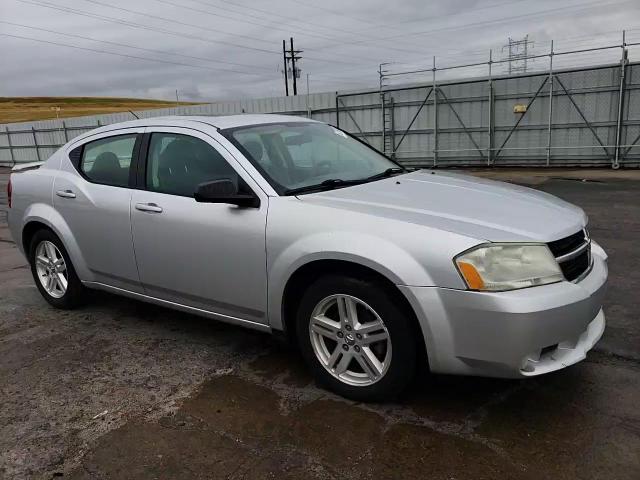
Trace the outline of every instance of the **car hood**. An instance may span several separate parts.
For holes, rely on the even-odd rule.
[[[587,219],[582,209],[549,194],[525,187],[459,174],[423,170],[355,186],[299,196],[302,201],[334,208],[358,212],[379,217],[419,224],[489,241],[532,241],[547,242],[559,239],[577,232],[586,225]]]

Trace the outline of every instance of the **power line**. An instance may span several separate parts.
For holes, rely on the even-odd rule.
[[[316,4],[311,4],[297,0],[288,0],[299,5],[333,14],[333,15],[338,16],[344,18],[346,17],[359,22],[374,25],[374,23],[367,20],[363,20],[353,16],[348,16],[342,11],[338,13],[333,10],[329,8],[323,7]]]
[[[285,29],[273,25],[249,21],[244,18],[240,19],[201,9],[163,0],[152,0],[160,3],[177,7],[184,9],[217,17],[228,19],[242,23],[245,23],[273,29],[285,32]],[[238,12],[233,10],[229,10],[210,3],[196,0],[191,0],[192,2],[236,14],[251,18],[256,18],[260,20],[265,20],[264,15],[260,16],[254,15],[244,12]],[[312,35],[308,29],[303,30],[289,29],[288,30],[296,33],[305,34],[310,36],[329,40],[333,38],[319,31],[320,35]],[[291,19],[291,17],[278,16],[278,23],[282,23],[282,19]],[[272,13],[262,10],[251,8],[255,10],[272,15]]]
[[[260,23],[244,19],[240,19],[202,9],[194,7],[190,7],[165,0],[153,0],[159,3],[170,5],[184,9],[220,18],[229,19],[236,22],[254,25],[282,31],[290,31],[296,33],[327,40],[333,39],[331,37],[321,33],[321,35],[310,33],[309,30],[286,29],[270,24]],[[202,3],[201,1],[196,3]],[[213,5],[209,4],[207,5],[211,6]],[[91,0],[84,0],[89,1]]]
[[[412,36],[422,36],[451,31],[462,30],[473,27],[493,25],[520,19],[542,16],[563,11],[576,11],[613,5],[615,4],[636,2],[634,0],[615,0],[615,1],[603,3],[602,1],[597,1],[586,4],[555,8],[526,14],[522,14],[485,21],[476,22],[452,27],[444,27],[430,30],[405,33],[384,37],[380,37],[381,40],[389,40]],[[340,43],[328,44],[314,48],[317,50],[336,47]],[[364,42],[351,42],[351,45]]]
[[[279,15],[280,13],[275,14],[270,11],[254,7],[250,7],[245,5],[227,0],[216,0],[219,2],[225,4],[234,5],[247,10],[258,12],[283,19],[294,21],[298,23],[310,25],[324,29],[342,32],[352,35],[352,31],[324,25],[306,20],[302,20],[296,17]],[[191,0],[192,2],[210,6],[212,7],[219,8],[218,6],[202,0]],[[246,14],[245,12],[236,12],[234,13]],[[333,39],[333,37],[324,37],[329,39]],[[305,32],[309,31],[305,28]]]
[[[240,45],[189,34],[180,33],[156,27],[152,27],[127,20],[123,20],[119,18],[106,16],[67,7],[60,7],[41,0],[15,0],[20,2],[70,13],[113,23],[124,25],[131,28],[135,28],[196,40],[214,44],[218,43],[230,45],[241,48],[259,51],[272,54],[280,54],[273,51],[258,48],[245,45]],[[353,63],[339,60],[335,58],[327,59],[308,55],[306,59],[318,61],[353,65]],[[145,12],[136,11],[119,7],[114,7],[95,0],[84,0],[89,2],[123,10],[132,13],[140,15],[146,15]],[[168,22],[173,22],[173,20],[157,16],[153,16]],[[205,27],[194,25],[195,27],[210,30]],[[377,62],[378,58],[369,60]],[[191,25],[184,22],[180,22],[187,25]],[[263,39],[255,39],[261,41]],[[350,42],[352,44],[357,42]]]
[[[199,29],[216,33],[220,33],[219,29],[213,29],[206,27],[140,11],[117,6],[96,0],[82,0],[86,2],[118,10],[181,25]],[[154,0],[156,2],[220,18],[227,19],[241,23],[245,23],[264,27],[273,28],[273,25],[255,22],[244,19],[239,19],[225,15],[200,9],[178,4],[167,0]],[[260,42],[264,42],[264,39],[236,33],[225,32],[225,34]],[[325,36],[327,35],[316,35],[309,33],[309,29],[297,30],[308,36],[331,40],[335,37]],[[379,48],[407,53],[407,48],[399,48],[385,45],[377,48]],[[330,62],[335,62],[335,59],[331,59],[312,56],[307,56],[307,59],[312,60]],[[222,41],[218,43],[224,43],[241,48],[250,48],[256,50],[256,48]],[[360,34],[359,36],[373,41],[377,41],[377,38]],[[212,6],[212,4],[196,0],[191,0],[197,3]],[[275,54],[277,52],[260,49],[263,52]],[[336,29],[338,30],[353,35],[349,30]],[[379,58],[369,58],[368,59],[372,61],[378,62]],[[293,20],[298,20],[292,17],[281,17]],[[412,53],[422,53],[417,50],[411,50]],[[284,29],[276,27],[277,30],[285,31]],[[257,11],[266,12],[263,9]],[[360,58],[366,59],[368,58],[360,56]],[[348,63],[339,61],[336,63]],[[313,48],[307,49],[313,51]]]
[[[258,69],[266,71],[272,71],[272,69],[268,69],[264,67],[258,67],[255,65],[251,65],[232,62],[229,62],[225,60],[215,59],[190,55],[171,52],[163,50],[151,49],[113,41],[104,40],[53,30],[0,20],[0,23],[13,26],[52,33],[59,35],[87,40],[95,42],[145,51],[153,53],[163,54],[206,61],[214,63],[219,63],[242,67]]]
[[[153,27],[142,24],[104,15],[97,14],[67,7],[58,6],[36,0],[13,0],[19,2],[56,10],[68,13],[72,13],[77,15],[100,20],[139,29],[161,33],[191,39],[193,39],[215,44],[229,44],[228,42],[218,41],[203,37],[176,32],[156,27]],[[273,53],[271,51],[244,46],[239,47],[267,53]]]
[[[167,30],[148,26],[129,21],[97,14],[71,9],[67,7],[55,7],[42,1],[16,0],[25,3],[47,8],[53,8],[60,11],[73,13],[91,18],[96,18],[101,20],[150,31],[203,41],[210,43],[222,43],[210,39],[198,36],[182,34]],[[550,13],[548,10],[531,14],[516,16],[520,18],[524,17],[544,15]],[[492,23],[508,21],[516,17],[509,17],[505,19],[494,20],[487,22],[477,22],[475,25],[482,23]],[[150,49],[145,49],[151,52],[179,56],[168,52],[158,51],[153,51]],[[330,62],[340,63],[353,65],[353,62],[342,62],[331,58]],[[627,3],[628,0],[621,2],[617,1],[604,4],[597,4],[604,6],[619,3]],[[411,33],[408,35],[425,35],[433,32],[417,32]],[[191,57],[198,60],[213,61],[213,59],[205,59],[201,57]],[[439,29],[439,31],[454,30],[460,29],[455,27],[451,28]],[[573,9],[574,6],[557,9],[552,9],[552,11],[559,10]],[[251,68],[252,66],[240,64],[234,64],[241,67]],[[130,48],[137,48],[123,43],[117,46],[126,46]],[[94,0],[92,3],[96,3],[111,7],[111,6]],[[150,16],[143,12],[133,12],[136,14]],[[234,70],[223,70],[235,73],[242,73]],[[182,64],[185,66],[191,66],[197,68],[201,68],[194,65]],[[459,28],[470,28],[469,24]],[[86,39],[93,41],[100,41],[86,37]],[[222,63],[232,64],[231,62],[218,61]],[[147,61],[154,61],[147,58],[141,58]],[[241,46],[241,48],[253,48],[246,46]],[[174,21],[170,19],[163,19],[166,21]],[[357,68],[365,68],[363,63],[362,66]],[[322,77],[322,74],[313,74]],[[54,33],[63,34],[60,32],[50,32]],[[266,51],[269,53],[276,53],[271,51]],[[197,27],[205,29],[207,27]],[[115,52],[107,52],[112,54]],[[255,38],[253,37],[245,37],[248,38]],[[114,41],[112,44],[116,44]],[[279,51],[277,54],[280,55]]]
[[[221,3],[235,5],[246,10],[260,12],[262,16],[252,15],[253,18],[258,18],[263,19],[265,14],[271,16],[278,17],[276,21],[281,22],[283,19],[292,22],[309,25],[336,32],[345,33],[350,37],[362,38],[366,38],[372,41],[378,41],[377,36],[371,36],[345,29],[323,25],[294,17],[279,14],[275,14],[269,11],[253,7],[247,6],[227,0],[215,0]],[[308,35],[310,31],[320,33],[323,39],[335,40],[335,36],[329,36],[325,33],[317,30],[312,30],[305,28],[304,33]],[[382,45],[377,47],[389,50],[404,52],[408,51],[406,47],[404,49],[386,45]],[[190,1],[218,9],[222,7],[200,0],[190,0]],[[227,11],[243,15],[249,15],[248,13],[235,10],[225,10]],[[414,53],[421,53],[420,51],[413,49],[409,50]],[[378,58],[370,60],[378,62]],[[313,48],[307,48],[307,50],[313,51]]]
[[[169,18],[156,15],[146,12],[138,10],[134,10],[117,6],[96,0],[83,0],[83,1],[124,12],[156,19],[174,24],[195,28],[215,33],[221,33],[219,29],[214,29],[190,23],[180,21],[173,18]],[[232,43],[220,40],[219,43],[240,48],[244,48],[271,54],[276,53],[272,50]],[[256,41],[264,41],[258,38],[235,33],[224,33],[228,35],[245,38]],[[154,0],[163,3],[171,3],[161,0]],[[179,5],[172,4],[172,5],[187,8]]]
[[[209,38],[196,35],[181,33],[157,27],[153,27],[131,21],[105,15],[93,13],[68,7],[54,5],[40,0],[13,0],[18,2],[51,9],[86,17],[126,26],[133,28],[156,32],[189,39],[201,41],[214,44],[221,44],[234,46],[240,48],[257,51],[265,53],[281,55],[277,52],[260,48],[236,44],[219,40],[214,40]],[[317,57],[306,58],[321,62],[345,64],[353,64],[350,62],[342,61],[334,58],[328,59]],[[134,13],[145,16],[147,15],[143,12],[136,12],[132,11],[129,13]],[[173,22],[170,18],[165,20]],[[258,39],[263,43],[264,39]]]
[[[182,5],[166,0],[153,0],[153,1],[164,4],[216,17],[230,19],[237,22],[251,24],[274,29],[274,25],[270,24],[259,23],[247,20],[234,18],[198,8],[190,7]],[[275,26],[275,30],[297,32],[312,37],[320,38],[326,40],[333,40],[334,37],[324,35],[318,35],[310,33],[308,29],[304,30],[290,29],[286,30]],[[332,61],[329,59],[320,57],[308,56],[306,57],[311,60]],[[406,52],[406,49],[401,49],[389,46],[382,47],[383,48],[397,51]],[[102,3],[95,0],[83,0],[92,3]],[[247,37],[262,42],[265,40],[253,37]],[[378,59],[368,58],[372,61],[378,61]],[[120,7],[111,7],[114,8],[123,9]],[[367,38],[375,40],[375,38],[369,37]],[[212,7],[215,7],[210,4],[206,4]],[[200,4],[204,2],[196,2]],[[362,58],[367,58],[365,57],[359,56]],[[108,6],[110,5],[104,4],[102,4]],[[134,12],[140,14],[140,12]],[[312,48],[307,50],[313,50]],[[418,53],[416,50],[414,53]]]
[[[137,56],[133,55],[120,53],[68,44],[52,41],[17,35],[4,33],[0,33],[1,36],[33,41],[41,43],[88,51],[98,53],[138,60],[189,67],[212,71],[223,71],[238,74],[264,76],[260,74],[248,72],[243,72],[226,69],[223,69],[170,61]]]
[[[416,23],[423,22],[426,20],[432,21],[441,20],[445,18],[459,16],[461,12],[457,12],[440,15],[432,15],[427,17],[413,18],[398,22],[378,24],[357,31],[360,32],[376,29],[394,27],[411,23]],[[512,6],[517,3],[527,2],[531,0],[511,0],[509,1],[472,8],[465,9],[463,13],[471,13],[479,11],[498,7],[508,5]]]

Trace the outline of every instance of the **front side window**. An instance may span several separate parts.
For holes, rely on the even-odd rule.
[[[198,185],[205,182],[222,179],[230,179],[238,186],[238,175],[217,150],[206,142],[200,139],[186,135],[170,133],[153,133],[150,140],[146,176],[146,186],[148,190],[164,193],[190,197],[193,197]]]
[[[104,138],[88,143],[83,148],[79,168],[86,178],[93,182],[108,185],[122,187],[127,187],[129,183],[129,174],[137,136],[136,134]]]
[[[382,176],[386,171],[403,172],[402,167],[388,159],[381,154],[341,131],[328,125],[319,123],[293,122],[232,128],[221,132],[227,138],[244,152],[248,158],[261,172],[278,193],[285,194],[324,184],[343,185],[367,181],[371,177]]]

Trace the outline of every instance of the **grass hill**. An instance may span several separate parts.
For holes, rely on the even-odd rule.
[[[157,100],[101,97],[0,97],[0,123],[7,123],[38,120],[55,119],[57,114],[61,118],[121,112],[131,110],[139,110],[159,108],[174,107],[179,104],[172,102]],[[180,102],[179,105],[194,105],[194,103]],[[56,113],[56,108],[61,109]]]

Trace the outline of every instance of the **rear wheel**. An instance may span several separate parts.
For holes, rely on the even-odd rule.
[[[321,384],[343,396],[360,401],[378,401],[393,398],[404,390],[414,376],[416,360],[416,348],[411,321],[404,309],[399,308],[388,290],[375,282],[333,275],[321,278],[309,287],[301,301],[297,317],[297,334],[302,353],[307,363]]]
[[[85,289],[76,274],[67,252],[59,238],[51,231],[43,229],[35,233],[31,241],[29,255],[32,274],[38,289],[47,302],[58,308],[65,309],[70,309],[80,304],[84,297]]]

